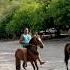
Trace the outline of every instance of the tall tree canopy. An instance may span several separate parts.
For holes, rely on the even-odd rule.
[[[42,30],[46,30],[47,28],[54,27],[58,26],[59,27],[62,29],[66,29],[66,26],[70,26],[70,19],[69,21],[70,17],[70,0],[1,0],[0,3],[1,7],[2,6],[0,10],[1,10],[0,13],[1,13],[0,16],[0,37],[11,36],[17,35],[18,34],[20,35],[22,31],[23,28],[25,27],[29,27],[32,31],[33,32]]]

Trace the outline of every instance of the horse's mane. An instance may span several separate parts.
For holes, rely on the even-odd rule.
[[[33,40],[33,36],[30,41],[29,40],[29,44],[25,47],[27,48],[30,48],[32,44]]]
[[[36,45],[37,41],[36,43],[37,36],[33,36],[31,40],[30,39],[29,44],[31,44]]]
[[[35,54],[38,54],[37,50],[37,46],[36,46],[32,43],[34,43],[34,38],[36,37],[32,37],[32,39],[30,41],[28,47],[27,45],[27,50],[30,51]]]
[[[32,38],[29,42],[29,44],[33,44],[32,43],[34,39],[34,37],[32,37]]]

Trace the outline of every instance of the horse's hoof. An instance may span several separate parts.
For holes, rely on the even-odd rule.
[[[25,67],[27,67],[27,63],[26,62]]]
[[[23,68],[26,70],[26,68],[24,66]]]
[[[41,62],[40,65],[44,64],[46,62]]]
[[[27,63],[23,63],[23,67],[27,67]]]
[[[27,69],[25,68],[24,68],[25,70]]]

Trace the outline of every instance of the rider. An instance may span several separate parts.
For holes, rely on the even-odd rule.
[[[26,29],[25,27],[24,32],[21,36],[19,42],[21,44],[21,48],[26,48],[26,47],[29,43],[29,42],[31,39],[32,38],[30,34],[29,35],[29,31],[27,27]],[[44,65],[44,62],[41,62],[40,58],[38,56],[38,60],[42,66],[43,63]]]
[[[26,48],[26,47],[29,43],[29,42],[31,39],[31,34],[30,36],[29,31],[27,27],[26,29],[25,27],[24,32],[21,36],[19,42],[20,43],[22,48]]]

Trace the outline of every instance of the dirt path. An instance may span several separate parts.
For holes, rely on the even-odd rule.
[[[41,60],[45,61],[46,63],[45,64],[41,66],[39,63],[38,61],[39,70],[66,70],[66,67],[64,63],[64,48],[65,44],[70,42],[69,40],[67,40],[63,39],[65,40],[61,39],[62,40],[59,39],[57,40],[49,40],[44,42],[45,46],[43,49],[38,48],[39,53],[40,51],[40,56]],[[9,42],[0,42],[0,70],[15,70],[15,62],[14,59],[15,61],[14,55],[15,51],[19,46],[18,41],[11,41]],[[33,69],[30,63],[28,63],[28,65],[27,70],[33,70]],[[70,61],[69,63],[69,70],[70,68]],[[22,70],[24,70],[23,67]]]

